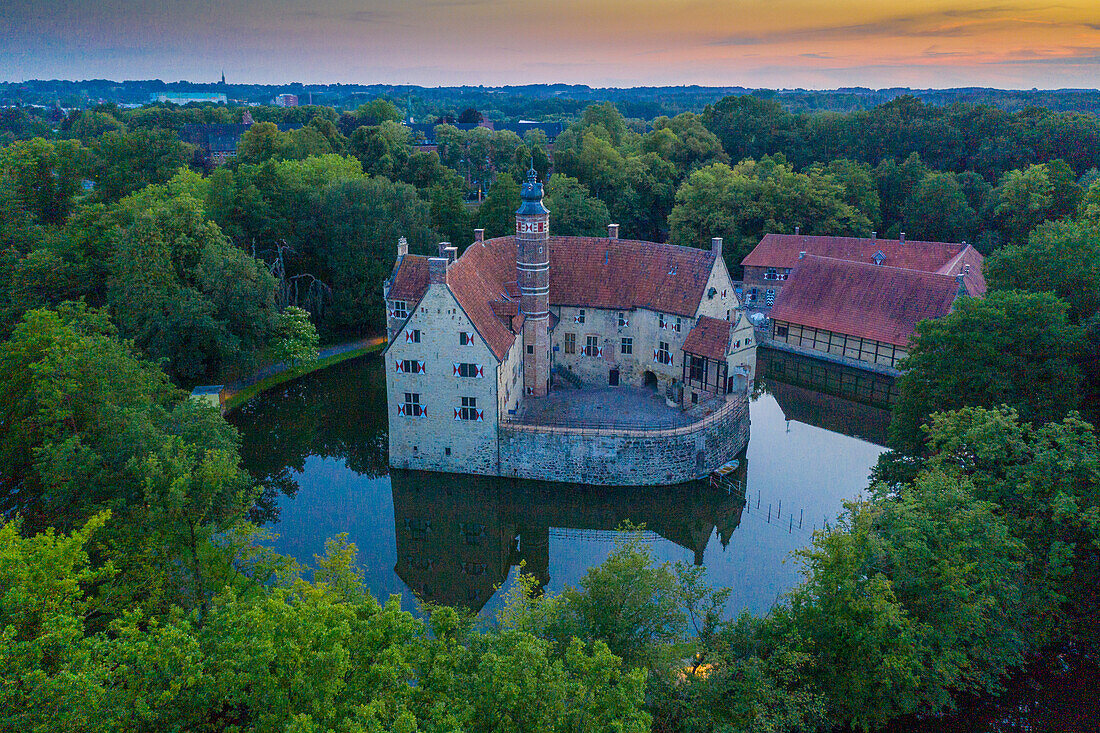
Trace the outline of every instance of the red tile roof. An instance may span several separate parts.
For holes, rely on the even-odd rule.
[[[710,251],[642,241],[587,237],[551,237],[549,242],[551,267],[550,284],[550,303],[556,306],[584,306],[626,310],[643,307],[674,315],[694,317],[714,263],[714,254]],[[503,358],[514,341],[514,332],[499,318],[492,302],[512,299],[516,290],[516,248],[514,236],[506,236],[472,244],[448,269],[448,283],[460,305],[498,358]],[[427,258],[406,254],[393,275],[390,297],[417,301],[427,288]]]
[[[919,320],[939,318],[949,312],[958,292],[958,282],[952,276],[808,255],[798,263],[790,278],[778,295],[770,316],[773,320],[789,322],[906,347]]]
[[[421,298],[428,285],[428,257],[420,255],[407,254],[402,257],[395,270],[388,296],[391,299],[405,300],[409,302],[410,306]]]
[[[700,316],[695,325],[688,334],[682,347],[684,352],[720,361],[724,361],[728,352],[733,329],[733,324],[727,321],[704,316]]]
[[[641,307],[674,315],[694,317],[714,263],[712,251],[642,241],[591,237],[551,237],[550,301],[555,306],[586,306],[625,310]]]
[[[800,252],[818,256],[873,264],[876,252],[885,255],[880,264],[890,267],[950,275],[956,275],[970,265],[969,274],[963,278],[969,294],[975,296],[984,295],[985,283],[981,273],[982,255],[968,244],[886,239],[776,234],[768,233],[742,261],[742,266],[792,268],[797,264]]]

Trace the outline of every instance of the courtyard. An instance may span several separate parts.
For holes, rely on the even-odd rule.
[[[652,389],[624,386],[589,389],[556,389],[545,397],[524,399],[516,420],[527,424],[578,427],[624,428],[633,429],[682,427],[690,424],[698,417],[674,407],[669,407],[662,396]]]

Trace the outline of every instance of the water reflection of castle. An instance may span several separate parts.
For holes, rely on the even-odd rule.
[[[758,379],[776,400],[786,418],[841,434],[860,438],[881,445],[886,445],[891,407],[898,397],[897,383],[894,378],[844,366],[836,365],[803,356],[763,348],[759,350]]]
[[[724,548],[741,520],[743,497],[701,482],[669,487],[572,487],[565,492],[559,484],[392,469],[391,473],[397,548],[396,573],[422,600],[480,610],[508,576],[510,569],[524,560],[526,569],[545,587],[550,581],[550,538],[582,530],[588,539],[599,538],[599,531],[614,530],[627,520],[693,552],[695,564],[701,564],[705,549],[716,531]],[[743,487],[748,467],[742,455],[738,477]]]

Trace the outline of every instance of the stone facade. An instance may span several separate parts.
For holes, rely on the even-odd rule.
[[[647,485],[682,482],[702,477],[744,449],[748,435],[747,384],[757,368],[753,333],[721,255],[721,239],[715,239],[710,252],[642,242],[621,243],[613,224],[608,239],[589,238],[582,248],[564,249],[561,266],[553,262],[548,213],[542,205],[542,187],[531,176],[523,190],[515,237],[485,242],[480,234],[461,259],[450,243],[440,243],[438,258],[410,254],[403,239],[398,243],[398,262],[384,288],[389,342],[386,352],[390,465],[405,469],[506,476],[609,485]],[[592,386],[625,385],[665,389],[684,384],[688,374],[684,343],[701,318],[723,340],[707,353],[715,374],[732,375],[669,391],[685,409],[720,397],[722,408],[680,428],[587,431],[521,423],[525,400],[541,400],[554,386],[553,368],[561,366]],[[601,253],[573,272],[567,303],[602,298],[605,306],[554,303],[552,267],[575,267],[598,246]],[[605,280],[590,273],[602,266],[604,274],[620,278],[620,284],[589,296],[588,284]]]
[[[644,485],[680,483],[704,477],[747,447],[749,432],[748,397],[744,394],[729,397],[722,409],[687,427],[658,430],[597,430],[530,425],[508,421],[502,422],[500,433],[500,475],[532,479],[600,485]]]

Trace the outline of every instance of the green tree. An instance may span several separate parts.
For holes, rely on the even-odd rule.
[[[84,111],[73,121],[68,131],[70,136],[86,142],[111,131],[124,132],[125,128],[117,119],[108,113],[95,111]]]
[[[269,347],[270,356],[274,361],[289,364],[307,364],[317,359],[319,338],[315,327],[311,321],[308,312],[295,306],[287,306],[278,314]]]
[[[214,223],[205,220],[200,204],[184,194],[170,199],[140,213],[123,229],[111,260],[108,301],[123,334],[131,338],[151,356],[167,359],[170,372],[179,379],[194,380],[220,376],[227,367],[248,368],[267,341],[275,318],[275,281],[264,265],[230,244]]]
[[[174,131],[161,129],[151,130],[140,129],[127,132],[108,132],[90,144],[94,157],[94,174],[97,195],[104,201],[113,202],[149,184],[158,184],[166,182],[181,168],[192,160],[196,148],[180,141]]]
[[[591,196],[583,185],[575,179],[555,173],[551,178],[547,187],[545,204],[551,212],[553,230],[559,235],[586,236],[603,236],[606,232],[606,226],[610,221],[610,216],[603,202]]]
[[[278,149],[279,130],[273,122],[256,122],[241,137],[238,142],[235,159],[238,164],[257,164],[271,159],[276,156]]]
[[[1054,188],[1043,165],[1031,165],[1027,169],[1010,171],[1000,178],[997,186],[989,193],[988,216],[1009,244],[1021,244],[1025,242],[1030,231],[1046,218],[1052,207]]]
[[[388,121],[400,123],[403,118],[402,112],[392,101],[382,98],[377,98],[360,106],[356,111],[356,115],[364,125],[376,126]]]
[[[478,219],[480,227],[486,229],[486,237],[497,237],[512,234],[515,229],[515,213],[518,209],[520,204],[520,188],[510,174],[502,173],[497,178],[489,190],[487,196],[478,209]]]
[[[356,129],[349,140],[347,148],[349,153],[360,161],[367,175],[380,175],[396,181],[407,164],[411,152],[408,142],[408,129],[396,122],[387,121],[375,126],[363,126]]]
[[[1070,304],[1069,319],[1078,324],[1100,311],[1100,230],[1076,222],[1065,221],[1043,223],[1030,234],[1026,244],[1006,247],[991,254],[984,264],[986,280],[992,289],[1052,293]]]
[[[40,138],[17,142],[0,149],[0,172],[4,185],[0,192],[5,200],[5,207],[14,207],[5,214],[5,219],[20,210],[29,214],[32,223],[60,225],[65,222],[73,206],[73,199],[80,190],[81,179],[89,163],[87,151],[76,141],[50,142]]]
[[[904,218],[902,225],[910,238],[930,241],[957,242],[973,239],[977,218],[975,211],[971,208],[955,176],[950,173],[929,173],[924,177],[906,202]]]
[[[969,406],[992,407],[1003,404],[1016,408],[1025,421],[1041,424],[1059,419],[1076,406],[1081,376],[1074,359],[1080,335],[1078,329],[1067,321],[1068,306],[1049,293],[1024,293],[1016,291],[994,291],[980,299],[963,297],[957,300],[952,312],[940,319],[919,322],[899,383],[900,395],[893,412],[889,433],[892,447],[913,454],[921,454],[924,438],[921,428],[932,413]]]

